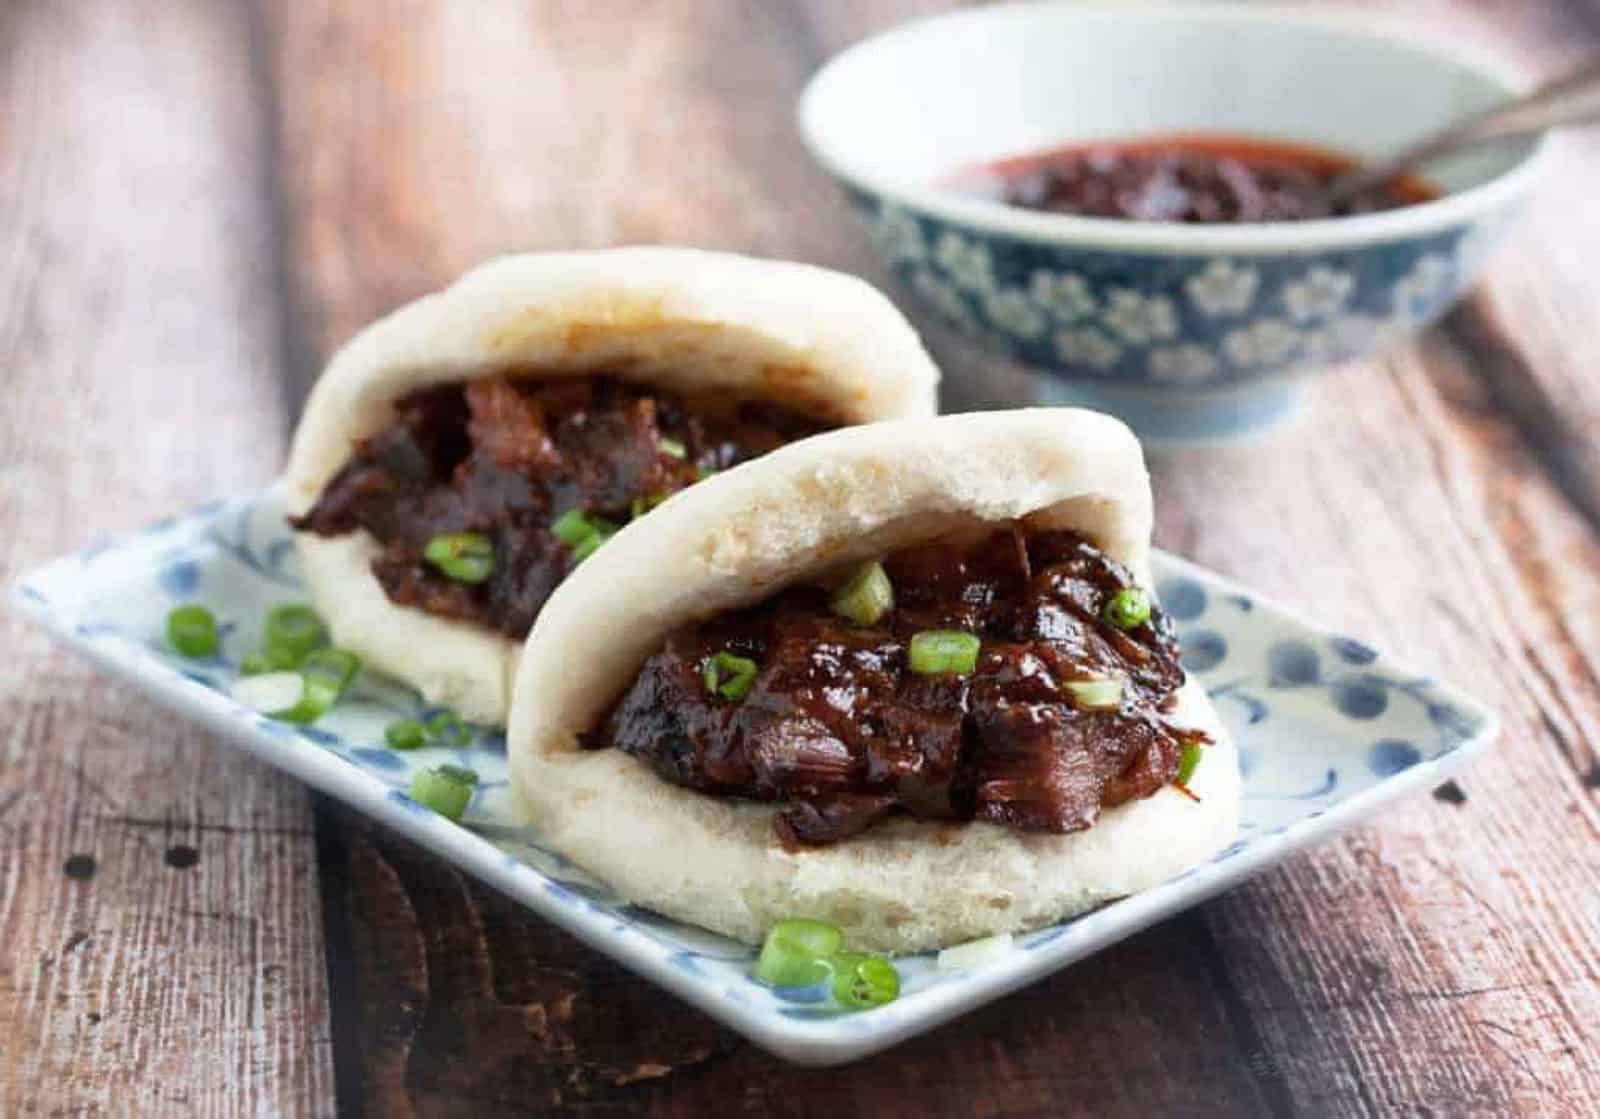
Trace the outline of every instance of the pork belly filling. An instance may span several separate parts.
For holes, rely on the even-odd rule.
[[[832,589],[793,587],[763,603],[673,632],[584,745],[619,749],[640,759],[667,781],[713,795],[782,802],[775,826],[786,846],[828,844],[858,833],[894,812],[943,822],[981,820],[1025,831],[1067,833],[1091,827],[1102,810],[1187,781],[1207,737],[1169,718],[1184,676],[1171,623],[1122,566],[1076,533],[1008,527],[913,546],[858,569]]]
[[[326,486],[313,507],[290,523],[296,530],[334,538],[364,528],[382,546],[372,570],[392,602],[447,618],[473,622],[515,638],[525,637],[544,602],[570,571],[625,522],[706,476],[821,430],[819,422],[776,404],[688,397],[606,376],[539,379],[500,376],[418,390],[398,400],[391,424],[357,444],[349,461]]]

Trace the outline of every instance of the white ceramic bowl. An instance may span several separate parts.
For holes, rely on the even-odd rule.
[[[895,274],[950,325],[1046,373],[1046,397],[1112,410],[1154,439],[1226,438],[1263,428],[1290,412],[1298,387],[1294,376],[1366,355],[1444,314],[1476,279],[1487,252],[1529,190],[1541,145],[1528,140],[1462,156],[1427,169],[1446,194],[1438,200],[1376,214],[1306,222],[1211,226],[1136,222],[1025,211],[942,189],[940,182],[966,167],[1083,140],[1201,132],[1294,140],[1366,157],[1383,153],[1466,112],[1493,105],[1525,84],[1505,71],[1375,32],[1353,19],[1242,5],[1127,6],[1040,3],[993,6],[908,24],[844,50],[813,78],[799,104],[799,123],[812,154],[841,182],[865,216],[875,245]]]

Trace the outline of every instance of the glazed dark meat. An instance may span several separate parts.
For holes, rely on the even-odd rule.
[[[1324,190],[1337,168],[1300,165],[1283,158],[1248,158],[1187,150],[1123,151],[1107,147],[1066,154],[1005,176],[999,188],[1000,199],[1008,204],[1029,209],[1132,220],[1195,223],[1244,223],[1309,220],[1393,209],[1423,200],[1416,189],[1404,183],[1372,190],[1334,209],[1326,204]]]
[[[826,844],[853,835],[894,811],[929,820],[984,820],[1022,830],[1063,833],[1090,827],[1102,808],[1150,795],[1175,779],[1185,747],[1205,736],[1173,725],[1164,713],[1184,678],[1171,625],[1157,607],[1147,621],[1126,632],[1101,618],[1107,599],[1133,582],[1126,569],[1074,534],[1008,530],[965,541],[942,540],[886,558],[896,606],[873,626],[856,625],[832,613],[827,594],[816,588],[792,588],[767,603],[673,633],[585,745],[616,748],[642,759],[667,781],[711,794],[785,803],[777,818],[778,835],[789,845]],[[918,675],[907,667],[911,635],[929,629],[959,629],[982,637],[976,668],[968,675]],[[753,659],[760,669],[748,693],[735,702],[707,691],[704,666],[719,651]],[[1111,677],[1124,681],[1115,709],[1088,710],[1076,703],[1066,682]]]
[[[514,637],[525,636],[543,603],[575,565],[574,550],[551,533],[552,520],[571,509],[621,525],[631,517],[636,499],[653,502],[717,471],[819,430],[815,422],[776,405],[691,400],[606,377],[541,380],[497,377],[421,390],[399,400],[392,424],[356,446],[351,458],[305,515],[292,521],[294,529],[333,537],[365,528],[383,547],[372,568],[391,601],[444,617],[474,622]],[[462,532],[482,533],[493,541],[493,573],[480,583],[457,582],[424,561],[424,548],[435,535]]]

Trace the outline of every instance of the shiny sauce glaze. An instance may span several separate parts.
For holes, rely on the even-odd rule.
[[[576,509],[600,523],[617,525],[701,478],[820,430],[817,421],[770,403],[691,399],[607,376],[552,379],[494,377],[418,390],[397,401],[394,419],[386,428],[357,444],[350,458],[306,514],[290,522],[296,530],[333,537],[364,529],[382,546],[372,570],[392,602],[443,617],[474,622],[514,637],[525,637],[542,604],[583,557],[551,529],[558,516]],[[454,579],[425,560],[424,551],[436,535],[478,533],[493,541],[492,574],[478,583]]]
[[[1102,809],[1150,795],[1176,780],[1185,750],[1205,742],[1205,734],[1176,725],[1168,716],[1184,676],[1171,624],[1157,606],[1143,623],[1126,630],[1104,620],[1108,598],[1134,583],[1128,570],[1075,534],[1011,529],[945,539],[897,552],[883,561],[894,590],[894,608],[869,626],[836,616],[823,589],[797,586],[762,604],[679,630],[652,656],[601,725],[583,739],[588,748],[615,747],[640,759],[669,782],[714,795],[783,803],[775,819],[778,836],[790,847],[831,843],[862,831],[893,812],[941,822],[981,820],[1025,831],[1064,833],[1091,827]],[[908,667],[911,636],[926,630],[959,630],[982,638],[976,664],[967,674],[920,675]],[[760,667],[747,693],[735,701],[708,691],[705,665],[720,652],[747,658]],[[1087,710],[1068,684],[1093,680],[1120,680],[1120,697]]]
[[[1338,175],[1359,165],[1358,159],[1312,145],[1237,136],[1193,134],[1120,141],[1096,141],[1003,160],[959,172],[946,182],[951,189],[1030,210],[1129,220],[1210,224],[1278,222],[1347,216],[1400,208],[1438,198],[1440,191],[1415,176],[1403,176],[1331,209],[1323,199],[1323,189]]]

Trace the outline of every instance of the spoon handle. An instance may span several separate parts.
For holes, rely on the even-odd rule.
[[[1331,202],[1339,203],[1379,186],[1408,169],[1453,152],[1503,138],[1600,119],[1600,59],[1593,59],[1564,75],[1546,83],[1527,94],[1454,123],[1378,161],[1362,165],[1335,178],[1326,191]]]

